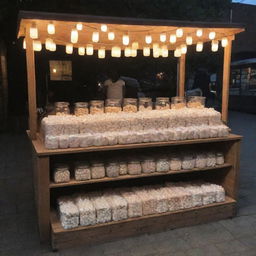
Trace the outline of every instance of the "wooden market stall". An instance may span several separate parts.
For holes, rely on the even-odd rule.
[[[35,51],[41,50],[43,44],[47,44],[48,50],[54,51],[58,45],[66,45],[66,51],[73,52],[73,48],[77,48],[80,55],[84,55],[88,44],[98,51],[99,57],[105,57],[105,50],[112,50],[112,57],[119,57],[123,49],[126,55],[125,47],[133,42],[137,42],[135,56],[138,50],[146,51],[143,55],[147,56],[148,47],[152,48],[152,43],[159,43],[164,46],[161,53],[163,57],[173,51],[178,60],[178,96],[184,96],[186,55],[187,45],[197,45],[197,51],[202,51],[203,43],[212,41],[212,50],[217,51],[220,40],[224,49],[223,74],[222,109],[222,120],[227,123],[228,115],[229,80],[232,42],[237,34],[244,30],[242,26],[237,24],[193,22],[164,20],[106,17],[54,13],[28,12],[22,11],[19,16],[19,22],[18,37],[24,37],[26,51],[28,86],[29,116],[29,134],[33,147],[33,154],[35,162],[34,174],[35,192],[40,236],[42,241],[49,240],[51,236],[53,248],[60,248],[81,243],[90,243],[128,236],[140,233],[157,231],[167,228],[174,228],[206,222],[234,216],[237,197],[237,189],[238,181],[240,136],[231,134],[227,137],[219,138],[204,139],[136,144],[50,150],[45,148],[38,135],[38,125],[36,95]],[[90,187],[98,188],[105,185],[105,183],[117,185],[122,182],[134,180],[142,183],[150,179],[162,179],[176,177],[188,179],[194,175],[204,177],[221,185],[225,188],[227,195],[225,202],[173,212],[152,215],[87,227],[80,227],[70,230],[63,229],[57,217],[53,202],[56,196],[78,187]],[[171,171],[166,173],[148,174],[142,174],[135,177],[128,175],[115,178],[105,178],[96,180],[80,181],[72,180],[68,183],[56,184],[51,181],[50,175],[53,163],[57,157],[70,158],[75,155],[82,154],[86,156],[89,152],[111,151],[163,147],[179,148],[183,149],[190,145],[207,145],[212,145],[222,149],[225,153],[226,164],[217,167],[188,170],[184,170],[178,173]],[[106,29],[113,34],[101,32]]]

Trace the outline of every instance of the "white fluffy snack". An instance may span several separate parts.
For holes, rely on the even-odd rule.
[[[207,165],[207,155],[204,153],[199,153],[196,155],[195,162],[195,167],[198,168],[205,168]]]
[[[211,185],[215,191],[216,195],[216,202],[221,202],[225,201],[225,191],[223,187],[219,185],[213,184],[211,184]]]
[[[45,138],[45,147],[48,149],[57,149],[59,146],[59,137],[57,136],[46,135]]]
[[[64,149],[69,147],[69,136],[67,135],[60,135],[59,138],[59,148]]]
[[[164,187],[163,190],[165,193],[167,197],[168,203],[168,211],[176,211],[182,209],[183,206],[182,205],[181,199],[179,195],[171,186],[166,186],[168,187]]]
[[[89,133],[85,134],[80,134],[80,147],[88,147],[93,145],[94,143],[94,135]]]
[[[142,202],[140,198],[133,192],[121,191],[121,195],[123,196],[127,203],[128,211],[128,217],[131,218],[142,216]]]
[[[70,135],[69,138],[69,147],[72,148],[78,148],[80,146],[81,140],[81,136],[78,134],[73,134],[75,135]]]
[[[203,205],[206,205],[211,204],[215,202],[216,202],[216,191],[215,193],[213,186],[212,188],[211,184],[205,184],[201,186],[201,188],[203,192]]]
[[[168,196],[162,188],[158,188],[160,189],[154,189],[150,191],[154,197],[156,197],[157,202],[156,207],[156,212],[159,213],[167,212],[169,209],[168,200]]]
[[[79,224],[79,211],[76,205],[70,200],[71,201],[64,201],[59,203],[60,222],[64,229],[69,229],[77,227]]]

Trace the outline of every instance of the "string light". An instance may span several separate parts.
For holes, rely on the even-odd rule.
[[[151,44],[152,42],[152,36],[150,35],[146,35],[145,37],[145,41],[147,44]]]
[[[165,33],[161,33],[160,36],[160,41],[162,42],[166,42],[166,34]]]
[[[213,31],[209,33],[209,39],[211,40],[215,39],[216,35],[216,32]]]
[[[23,42],[23,49],[26,49],[26,41],[24,37]]]
[[[92,41],[95,42],[99,42],[99,32],[93,32],[92,37]]]
[[[219,43],[218,40],[213,40],[211,44],[211,49],[213,52],[217,52],[218,51],[218,47]]]
[[[174,56],[177,57],[181,57],[181,48],[179,47],[178,46],[174,52]]]
[[[183,36],[183,29],[180,28],[176,30],[176,36],[180,38],[181,37]]]
[[[163,47],[162,45],[161,52],[162,57],[166,58],[166,56],[167,58],[169,54],[168,49],[166,45],[164,45]]]
[[[121,57],[121,48],[117,46],[113,46],[111,52],[111,56],[114,57]]]
[[[79,32],[80,31],[83,29],[83,24],[81,23],[77,23],[76,28]]]
[[[48,50],[50,50],[51,45],[52,41],[52,39],[51,38],[47,38],[45,42],[45,48]]]
[[[193,44],[193,40],[192,36],[187,36],[186,39],[186,44],[188,45],[192,45]]]
[[[48,34],[55,34],[55,25],[53,23],[49,23],[47,26],[47,30]]]
[[[105,49],[106,48],[102,47],[98,50],[98,58],[103,59],[105,58]]]
[[[198,52],[202,52],[203,48],[203,42],[198,42],[196,45],[196,51]]]
[[[133,42],[132,45],[132,49],[138,49],[139,47],[139,43],[137,42]]]
[[[223,39],[222,37],[221,43],[222,47],[226,47],[228,44],[228,40],[225,36]]]
[[[108,35],[108,40],[114,40],[115,39],[115,35],[114,32],[109,32]]]
[[[181,54],[186,54],[187,52],[187,48],[186,44],[182,44],[181,47]]]
[[[170,40],[169,40],[171,44],[177,43],[176,42],[177,38],[176,40],[176,35],[172,34],[171,36],[170,34]]]
[[[137,55],[137,49],[131,49],[131,57],[136,57]]]
[[[201,29],[197,29],[196,34],[197,37],[201,37],[203,34],[203,30]]]
[[[38,37],[38,30],[36,26],[35,25],[34,23],[30,28],[30,38],[35,39],[39,38]]]
[[[144,47],[143,50],[143,56],[148,57],[146,56],[150,56],[150,47]]]
[[[67,44],[66,47],[66,53],[68,54],[72,54],[73,52],[73,45],[71,44]]]
[[[84,54],[85,56],[85,47],[79,47],[78,50],[78,54],[83,56]]]
[[[38,40],[34,41],[33,42],[33,50],[36,51],[41,51],[42,49],[42,45],[40,41]]]
[[[101,27],[101,31],[103,32],[107,32],[108,28],[106,24],[102,24]]]
[[[93,55],[94,49],[92,44],[87,44],[86,49],[86,55]]]
[[[78,41],[78,31],[76,29],[72,29],[71,34],[71,42],[73,43],[77,43]]]
[[[123,45],[129,45],[129,36],[127,35],[123,35],[122,39]]]
[[[129,47],[126,47],[124,51],[124,56],[127,57],[131,57],[132,51],[133,50]]]

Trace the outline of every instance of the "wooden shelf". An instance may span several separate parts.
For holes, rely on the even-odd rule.
[[[62,227],[58,217],[56,211],[52,209],[51,216],[52,244],[55,249],[64,248],[69,246],[94,242],[97,240],[99,242],[110,240],[117,238],[125,237],[140,233],[151,232],[157,232],[157,231],[169,228],[174,228],[207,222],[210,220],[217,220],[233,216],[234,214],[236,201],[230,197],[226,196],[225,202],[218,203],[171,212],[150,215],[118,221],[94,225],[92,226],[80,226],[76,228],[66,230]]]
[[[97,179],[93,179],[82,181],[78,181],[73,178],[69,182],[65,183],[57,183],[51,182],[50,184],[50,188],[54,188],[70,186],[74,186],[86,184],[100,183],[107,182],[125,180],[142,178],[146,177],[163,176],[179,174],[184,173],[189,173],[205,171],[212,171],[220,169],[232,167],[232,165],[228,163],[226,163],[222,165],[218,165],[214,167],[198,168],[196,168],[189,170],[171,171],[163,173],[159,172],[149,173],[143,173],[139,175],[124,175],[113,178],[105,177],[106,178]]]
[[[36,140],[32,140],[32,143],[35,151],[38,156],[45,156],[65,154],[81,153],[86,152],[109,151],[125,149],[147,148],[154,147],[172,146],[179,145],[201,144],[206,143],[221,142],[235,140],[239,140],[243,137],[238,135],[230,134],[229,136],[216,138],[201,139],[189,140],[170,141],[166,142],[152,142],[148,143],[130,144],[121,145],[103,146],[94,146],[83,148],[78,148],[56,149],[53,150],[49,149],[45,149],[44,144],[41,140],[39,135],[38,135]],[[29,131],[27,131],[27,132],[29,136]]]

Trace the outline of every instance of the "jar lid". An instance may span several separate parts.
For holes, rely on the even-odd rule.
[[[86,102],[76,102],[75,105],[77,107],[88,107],[88,103]]]
[[[69,102],[55,102],[55,106],[69,106],[70,105]]]
[[[137,99],[135,98],[124,98],[124,102],[135,103],[137,103]]]
[[[142,102],[150,102],[153,100],[151,98],[147,97],[143,97],[139,98],[139,101]]]
[[[104,101],[100,100],[92,100],[91,99],[90,104],[104,104]]]
[[[78,161],[76,163],[75,161],[75,166],[76,168],[81,167],[79,168],[85,167],[89,167],[89,163],[88,162]]]
[[[159,101],[168,101],[171,100],[167,97],[157,97],[156,100]]]
[[[138,160],[129,160],[129,163],[133,163],[140,164],[140,161]]]

